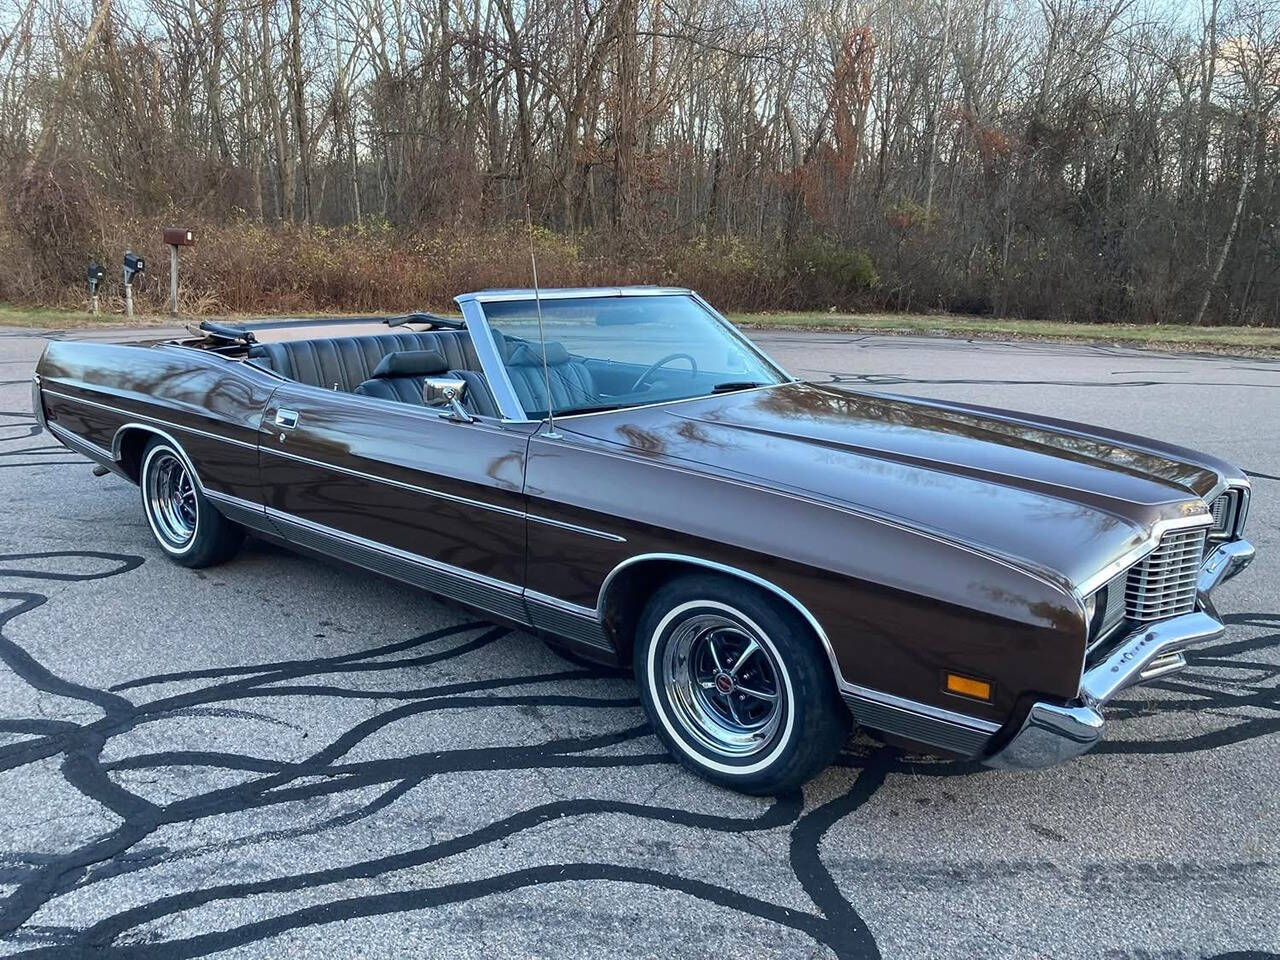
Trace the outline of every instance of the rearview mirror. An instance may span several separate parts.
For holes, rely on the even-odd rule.
[[[599,327],[645,324],[655,322],[656,318],[652,311],[642,304],[627,304],[613,306],[595,318],[595,324]]]
[[[428,407],[437,407],[443,404],[450,407],[453,419],[470,423],[474,418],[462,407],[462,400],[466,393],[467,385],[465,380],[449,377],[429,377],[424,380],[423,391],[423,400]]]

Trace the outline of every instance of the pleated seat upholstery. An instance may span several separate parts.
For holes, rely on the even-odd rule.
[[[506,361],[506,368],[513,387],[526,412],[543,412],[549,409],[547,387],[548,379],[554,404],[551,409],[558,410],[599,403],[599,396],[591,369],[581,360],[572,356],[561,342],[549,341],[545,344],[547,366],[544,374],[542,350],[538,343],[508,341],[509,351]]]
[[[354,391],[358,395],[419,405],[423,404],[423,388],[427,377],[444,376],[450,367],[443,353],[436,349],[426,350],[400,351],[386,355],[375,369],[371,378],[358,385]]]
[[[438,350],[446,360],[446,369],[479,370],[480,365],[468,332],[463,329],[348,337],[339,337],[253,344],[248,355],[250,359],[289,379],[327,389],[354,392],[358,386],[372,378],[378,365],[387,354],[405,351]]]
[[[354,393],[358,395],[422,406],[425,381],[430,377],[444,377],[463,380],[468,385],[462,400],[464,409],[476,416],[498,417],[499,412],[484,375],[477,371],[449,369],[445,355],[438,349],[393,352],[384,357],[375,369],[371,378],[357,386]]]

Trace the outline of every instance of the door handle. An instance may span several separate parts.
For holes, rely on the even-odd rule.
[[[288,429],[291,429],[297,426],[299,416],[297,411],[284,408],[278,408],[275,414],[274,422],[277,426]]]

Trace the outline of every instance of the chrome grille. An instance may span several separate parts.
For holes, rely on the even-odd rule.
[[[1223,536],[1233,534],[1241,495],[1239,490],[1228,490],[1213,500],[1209,507],[1212,517],[1211,536]]]
[[[1167,533],[1154,551],[1130,569],[1125,590],[1127,618],[1138,621],[1152,621],[1191,612],[1195,605],[1198,576],[1204,553],[1206,529],[1196,529]]]

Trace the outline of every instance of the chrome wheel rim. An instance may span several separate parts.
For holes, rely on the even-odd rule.
[[[198,517],[198,510],[194,485],[183,463],[174,455],[166,451],[154,453],[147,475],[147,502],[153,527],[162,540],[174,550],[188,546],[195,536]]]
[[[778,730],[786,707],[779,667],[766,639],[744,624],[718,613],[695,613],[674,626],[669,636],[662,661],[664,692],[679,724],[704,748],[720,756],[738,760],[751,757],[767,749]]]

